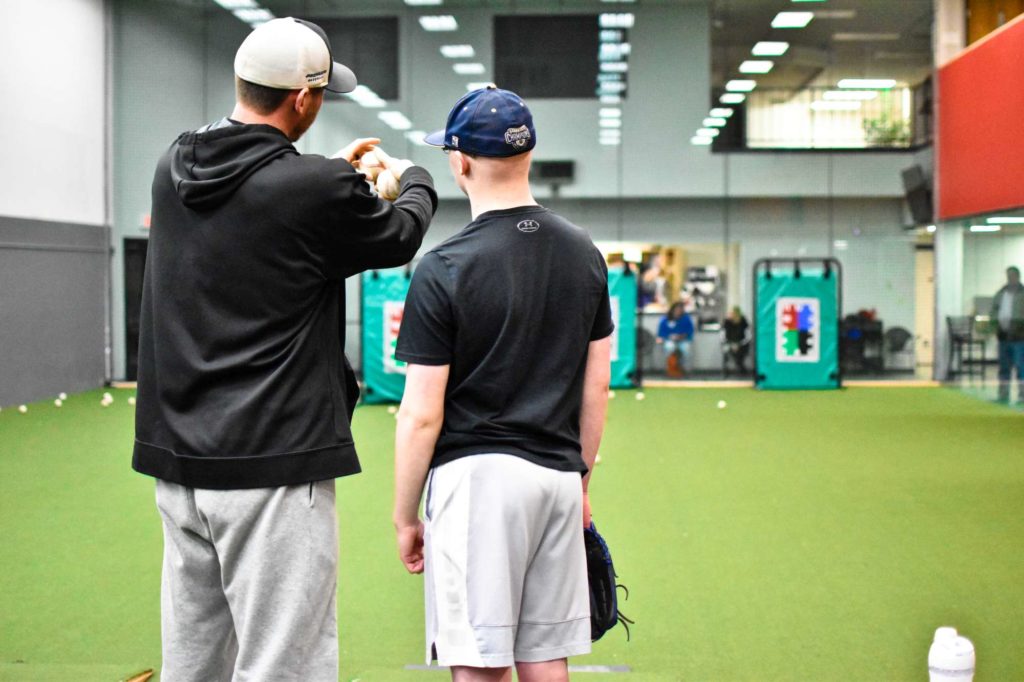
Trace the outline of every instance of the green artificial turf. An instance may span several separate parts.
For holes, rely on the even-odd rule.
[[[579,675],[582,679],[761,681],[926,680],[926,656],[934,628],[954,624],[977,645],[978,682],[1024,679],[1024,617],[1024,447],[1024,415],[944,389],[863,389],[836,392],[764,393],[740,389],[649,390],[642,402],[625,390],[612,402],[602,457],[591,488],[595,519],[614,552],[617,567],[632,596],[622,609],[636,621],[630,643],[617,628],[574,664],[629,665],[630,675]],[[129,470],[133,411],[120,390],[112,407],[102,408],[99,391],[69,397],[62,408],[39,402],[22,415],[7,407],[0,414],[0,680],[114,681],[142,668],[159,667],[159,583],[161,535],[151,481]],[[360,407],[354,425],[365,473],[338,483],[341,542],[340,595],[341,681],[444,680],[445,673],[403,670],[406,664],[422,663],[422,580],[406,574],[395,556],[390,520],[393,417],[385,407]]]

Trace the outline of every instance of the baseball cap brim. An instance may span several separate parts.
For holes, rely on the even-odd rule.
[[[445,147],[445,130],[443,129],[431,133],[424,137],[424,142],[428,145],[438,147]]]
[[[329,91],[339,93],[347,93],[353,91],[358,84],[357,78],[351,69],[337,62],[333,62],[331,75],[328,84],[324,87]]]

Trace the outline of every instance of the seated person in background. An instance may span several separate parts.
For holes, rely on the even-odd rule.
[[[1008,402],[1010,398],[1010,383],[1012,367],[1016,366],[1018,386],[1017,402],[1024,403],[1024,287],[1021,283],[1019,269],[1012,266],[1006,270],[1007,284],[998,291],[993,299],[992,318],[997,325],[999,373],[999,402]]]
[[[676,302],[670,308],[667,315],[660,321],[657,342],[664,345],[666,356],[666,370],[669,377],[678,378],[683,377],[683,371],[689,351],[689,347],[694,331],[693,323],[690,317],[686,312],[684,303]]]
[[[749,324],[738,306],[733,306],[723,323],[724,349],[728,359],[732,360],[740,373],[746,373],[745,361],[749,351],[750,339]]]

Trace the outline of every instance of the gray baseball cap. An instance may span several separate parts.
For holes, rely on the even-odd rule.
[[[348,93],[356,87],[357,79],[350,69],[334,60],[329,40],[321,27],[305,20],[289,17],[271,20],[255,28],[246,38],[235,53],[234,73],[243,80],[268,87],[282,89],[323,88],[336,93]]]

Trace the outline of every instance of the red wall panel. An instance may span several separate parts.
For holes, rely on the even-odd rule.
[[[942,220],[1020,207],[1024,206],[1024,15],[967,49],[938,71],[938,130],[936,170],[938,185],[938,215]]]

